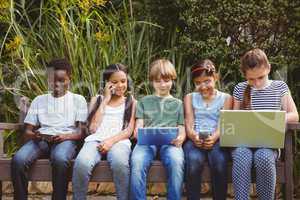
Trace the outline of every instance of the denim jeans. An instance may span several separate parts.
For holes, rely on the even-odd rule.
[[[75,155],[77,146],[75,141],[68,140],[60,143],[54,144],[50,144],[44,141],[36,141],[30,140],[17,151],[12,160],[11,172],[13,185],[14,189],[14,199],[19,200],[26,200],[28,192],[27,190],[28,184],[28,171],[31,165],[39,158],[50,155],[50,159],[52,167],[52,183],[53,189],[52,200],[62,200],[66,199],[67,190],[68,182],[67,178],[68,176],[68,169],[70,166],[70,161]]]
[[[218,200],[225,200],[227,195],[227,167],[229,156],[227,151],[220,148],[219,142],[216,143],[211,150],[207,150],[201,149],[195,146],[191,140],[189,140],[184,144],[184,149],[186,164],[186,178],[187,198],[190,200],[200,200],[201,182],[201,175],[206,158],[208,159],[211,175],[212,181],[213,199]]]
[[[100,161],[102,157],[97,147],[101,143],[97,141],[92,141],[88,142],[85,142],[76,159],[74,165],[72,182],[73,188],[73,200],[85,200],[88,188],[88,184],[94,168]],[[107,159],[110,165],[113,175],[113,180],[116,188],[117,198],[119,200],[127,200],[129,196],[129,183],[130,171],[129,162],[131,151],[131,145],[123,142],[119,142],[114,144],[107,154]]]
[[[136,145],[133,151],[131,159],[131,181],[130,194],[131,200],[146,200],[146,180],[147,174],[152,162],[156,155],[157,151],[159,151],[161,160],[163,164],[166,169],[168,179],[167,182],[167,200],[179,200],[181,199],[183,179],[184,175],[184,155],[182,147],[179,148],[172,145],[164,145],[160,147],[153,145],[150,146],[146,145]]]

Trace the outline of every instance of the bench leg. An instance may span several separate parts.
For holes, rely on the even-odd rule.
[[[2,181],[0,181],[0,200],[2,199]]]
[[[286,181],[285,186],[285,199],[288,200],[292,200],[293,198],[294,185],[293,182],[293,153],[292,144],[293,134],[289,133],[287,133],[285,143],[285,177]]]

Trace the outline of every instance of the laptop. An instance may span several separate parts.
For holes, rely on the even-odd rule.
[[[178,127],[148,127],[146,128],[138,128],[137,139],[137,144],[142,145],[162,145],[171,144],[171,141],[177,137],[179,131]]]
[[[270,148],[284,148],[285,130],[286,123],[285,122],[286,111],[268,110],[220,110],[220,119],[219,124],[221,136],[220,137],[220,145],[224,147],[250,147],[257,148],[261,147]]]

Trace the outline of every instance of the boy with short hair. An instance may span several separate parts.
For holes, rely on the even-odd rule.
[[[65,59],[54,59],[47,66],[48,83],[51,92],[47,94],[37,96],[32,102],[24,122],[25,126],[25,136],[30,140],[20,148],[14,156],[12,160],[12,167],[11,171],[14,190],[14,199],[23,200],[27,200],[28,170],[33,163],[38,159],[49,155],[52,167],[52,182],[53,190],[52,199],[57,200],[62,200],[66,199],[68,180],[68,170],[70,166],[70,160],[74,158],[76,154],[76,150],[77,146],[76,141],[80,140],[83,136],[83,126],[86,120],[87,114],[87,103],[83,96],[73,93],[68,90],[70,81],[71,71],[71,64]]]

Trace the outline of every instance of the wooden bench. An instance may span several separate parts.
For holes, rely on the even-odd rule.
[[[293,182],[293,138],[297,130],[300,130],[300,123],[292,123],[287,125],[287,130],[285,140],[285,148],[283,152],[283,159],[276,163],[277,173],[277,183],[284,184],[283,190],[285,199],[292,200],[293,198],[294,185]],[[6,130],[14,130],[18,132],[22,132],[23,124],[21,123],[0,123],[0,192],[0,200],[2,196],[2,181],[11,181],[11,159],[5,156],[3,148],[4,146],[3,137],[2,133]],[[39,159],[31,168],[29,174],[29,181],[51,181],[51,168],[50,163],[48,159]],[[93,182],[112,182],[112,174],[107,161],[101,161],[95,168],[92,175],[91,180]],[[166,174],[161,162],[159,161],[154,161],[150,169],[148,176],[148,182],[166,182]],[[206,164],[203,171],[203,175],[202,182],[210,182],[210,177],[209,168],[208,164]],[[22,122],[27,111],[27,108],[21,105],[21,111],[19,121]],[[229,173],[229,182],[231,182],[231,163],[229,163],[228,171]],[[70,170],[70,178],[72,174]]]

